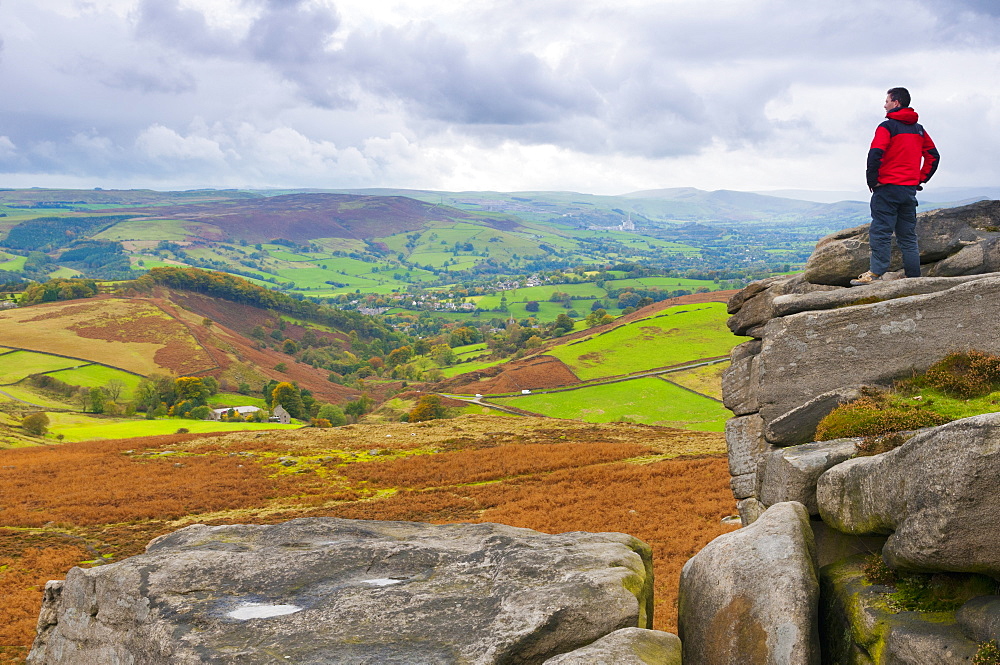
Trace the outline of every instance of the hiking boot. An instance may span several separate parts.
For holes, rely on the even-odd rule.
[[[881,276],[870,271],[867,271],[857,278],[850,281],[851,286],[860,286],[870,284],[876,281],[880,280]]]

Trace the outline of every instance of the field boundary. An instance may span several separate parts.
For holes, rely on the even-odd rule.
[[[716,402],[722,404],[723,400],[701,393],[690,388],[669,380],[661,375],[655,376],[655,378],[692,393]]]
[[[660,368],[656,368],[625,375],[616,375],[594,379],[563,387],[532,390],[531,395],[548,394],[582,389],[602,385],[610,384],[648,377],[658,377],[662,374],[672,373],[728,361],[730,355],[701,358]],[[482,399],[493,398],[520,397],[521,393],[500,393],[487,395]],[[708,397],[716,401],[721,401],[714,398]]]
[[[146,375],[119,367],[97,361],[61,354],[19,347],[7,347],[15,351],[23,351],[79,361],[87,365],[98,365],[130,374],[142,378],[147,378]],[[53,372],[63,371],[76,368],[64,368],[57,370],[50,370],[46,372],[38,372],[34,374],[47,374]],[[2,385],[14,385],[20,382],[20,380],[6,384]],[[6,355],[6,353],[0,355]]]

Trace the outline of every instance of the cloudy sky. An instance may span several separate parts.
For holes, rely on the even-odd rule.
[[[796,0],[170,0],[0,0],[0,187],[386,187],[513,190],[554,189],[613,194],[651,188],[864,190],[864,159],[889,86],[904,85],[943,156],[938,186],[998,186],[1000,176],[1000,4],[992,0],[843,0],[818,3]]]

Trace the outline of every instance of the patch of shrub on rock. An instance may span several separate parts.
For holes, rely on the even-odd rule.
[[[1000,665],[1000,646],[996,640],[991,640],[982,643],[972,661],[972,665]]]
[[[922,377],[916,377],[910,381],[918,387],[930,387],[952,396],[965,399],[984,396],[1000,388],[1000,357],[975,350],[964,352],[957,352],[949,354],[929,368]]]
[[[889,394],[867,391],[862,397],[852,402],[837,407],[820,422],[816,431],[816,441],[822,441],[850,437],[884,437],[898,432],[940,425],[950,421],[946,417],[918,406],[894,402]]]

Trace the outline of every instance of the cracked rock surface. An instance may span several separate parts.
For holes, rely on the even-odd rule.
[[[128,663],[201,664],[294,662],[299,664],[536,663],[587,645],[616,630],[628,627],[651,627],[652,580],[650,547],[629,535],[614,533],[575,533],[552,535],[495,524],[434,525],[415,523],[311,518],[270,526],[191,526],[153,541],[145,554],[91,569],[72,568],[65,581],[48,584],[37,637],[28,661],[33,664],[111,665]]]

